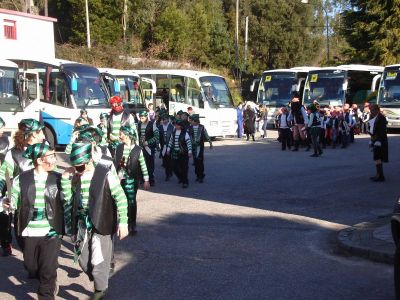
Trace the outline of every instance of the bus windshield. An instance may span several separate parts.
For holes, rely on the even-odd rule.
[[[222,77],[214,76],[206,76],[204,77],[200,77],[200,82],[203,88],[206,99],[219,106],[228,107],[233,107],[233,102],[232,97],[225,81]]]
[[[400,70],[389,70],[385,71],[381,88],[379,91],[379,105],[383,106],[387,106],[392,105],[400,106]]]
[[[345,71],[337,70],[339,71],[323,72],[310,72],[307,78],[307,82],[305,88],[303,101],[305,105],[309,104],[316,101],[321,105],[343,106],[345,94],[343,90],[343,86],[345,81]]]
[[[295,72],[281,72],[277,73],[266,73],[262,76],[258,94],[257,101],[260,104],[264,104],[268,106],[283,106],[287,105],[290,101],[292,96],[292,87],[297,83],[296,76]]]
[[[18,73],[18,69],[14,68],[6,67],[0,67],[0,111],[18,111],[22,110],[19,99],[18,92],[18,84],[17,79]]]
[[[78,108],[102,108],[108,107],[108,99],[106,91],[104,86],[100,78],[100,75],[97,69],[83,65],[76,64],[76,65],[71,64],[69,65],[64,65],[63,69],[68,76],[67,76],[76,104]]]

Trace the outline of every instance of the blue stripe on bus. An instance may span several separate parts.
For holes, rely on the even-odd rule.
[[[41,112],[43,120],[43,121],[49,125],[53,130],[55,133],[55,138],[58,145],[66,145],[70,142],[71,134],[73,129],[73,125],[68,123],[62,120],[66,120],[68,118],[57,118],[43,111]]]

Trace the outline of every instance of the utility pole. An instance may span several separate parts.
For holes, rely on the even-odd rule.
[[[238,34],[239,28],[239,0],[236,0],[236,18],[235,43],[235,61],[236,65],[235,70],[235,79],[238,80],[239,74],[238,69],[239,71],[239,50],[238,46],[239,42],[239,32]]]
[[[244,56],[244,65],[243,70],[246,71],[247,69],[247,58],[248,42],[248,23],[249,19],[248,15],[245,19],[245,39]]]
[[[90,31],[89,17],[88,0],[85,0],[86,17],[86,21],[87,37],[87,45],[88,49],[91,49]]]
[[[45,0],[44,3],[45,16],[48,17],[48,0]]]
[[[126,42],[126,37],[127,21],[127,15],[128,11],[127,0],[124,0],[123,14],[122,25],[123,29],[124,43],[126,44],[127,40]]]

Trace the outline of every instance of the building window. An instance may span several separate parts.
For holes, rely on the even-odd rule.
[[[16,21],[8,20],[4,20],[4,35],[5,39],[10,39],[15,40],[17,39],[16,26]]]

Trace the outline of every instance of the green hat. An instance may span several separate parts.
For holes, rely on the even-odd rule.
[[[72,149],[70,155],[70,161],[73,166],[77,165],[86,164],[89,162],[92,157],[92,144],[90,143],[76,143],[72,144]]]
[[[147,117],[148,116],[148,112],[146,111],[141,111],[139,114],[140,117]]]
[[[87,110],[84,108],[80,110],[80,114],[85,113],[87,113]]]
[[[92,142],[100,143],[104,135],[104,133],[100,128],[92,126],[88,126],[86,127],[80,131],[78,138],[78,141],[83,143],[87,142],[91,143]]]
[[[106,113],[101,113],[100,115],[100,119],[108,119],[109,117],[110,116]]]
[[[42,157],[44,154],[50,150],[52,150],[48,144],[46,143],[35,143],[37,144],[29,145],[22,155],[26,158],[29,159],[30,159],[34,162],[38,158]]]
[[[189,117],[194,121],[197,122],[201,121],[199,120],[200,118],[199,114],[193,114]]]
[[[0,117],[0,129],[4,127],[5,125],[5,124],[4,120]]]
[[[73,130],[76,131],[82,131],[89,127],[91,125],[87,124],[82,125],[78,126]]]
[[[174,124],[177,125],[181,126],[182,128],[184,125],[184,124],[183,120],[180,119],[176,119]]]
[[[161,119],[168,119],[171,117],[166,113],[160,115]]]
[[[316,105],[312,104],[311,104],[306,108],[312,112],[316,112],[317,110],[317,109]]]
[[[177,113],[177,115],[182,115],[184,112],[181,110],[180,109]]]
[[[124,126],[121,126],[120,128],[120,132],[121,130],[124,134],[128,135],[131,139],[134,139],[136,136],[135,128],[132,127],[128,125]]]
[[[35,131],[42,130],[44,127],[45,126],[37,121],[38,120],[32,119],[24,119],[18,124],[18,128],[27,134]]]

